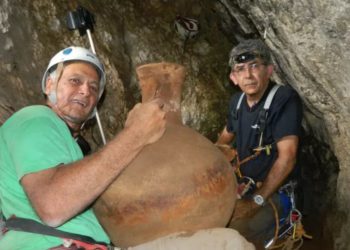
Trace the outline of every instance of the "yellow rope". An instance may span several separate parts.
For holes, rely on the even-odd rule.
[[[272,245],[269,247],[267,248],[270,249],[274,249],[274,246],[278,238],[279,226],[279,218],[277,209],[271,198],[269,198],[268,201],[269,203],[272,207],[274,212],[275,222],[275,231]]]
[[[235,171],[239,178],[242,178],[242,175],[240,169],[241,165],[257,157],[261,152],[262,151],[255,151],[255,153],[245,158],[241,161],[240,160],[238,155],[237,153],[236,159],[237,157],[236,169]]]
[[[303,226],[300,220],[294,225],[293,229],[293,233],[288,237],[284,239],[284,241],[277,245],[274,244],[270,247],[267,249],[272,249],[291,250],[296,250],[300,249],[303,244],[303,238],[313,239],[312,238],[312,236],[307,234],[303,227]]]

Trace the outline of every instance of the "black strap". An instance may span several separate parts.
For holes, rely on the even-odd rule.
[[[266,125],[267,118],[268,114],[268,111],[270,107],[274,97],[277,91],[281,85],[277,84],[275,84],[270,90],[268,95],[265,101],[263,109],[259,111],[260,132],[264,132]]]
[[[76,240],[91,244],[96,244],[103,245],[107,246],[107,244],[103,242],[97,242],[92,238],[88,236],[71,233],[59,230],[55,228],[45,225],[42,224],[36,221],[31,219],[15,217],[12,217],[7,220],[5,225],[7,229],[17,231],[27,232],[45,235],[53,236],[61,238],[70,239]]]
[[[268,111],[264,109],[262,109],[259,111],[258,118],[259,126],[258,128],[260,133],[263,133],[266,127],[266,123],[268,114]]]
[[[79,134],[75,139],[82,151],[84,156],[86,156],[90,154],[91,152],[91,148],[89,144],[85,139],[84,137]]]

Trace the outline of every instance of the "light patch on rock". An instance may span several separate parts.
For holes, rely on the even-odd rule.
[[[127,250],[192,250],[196,249],[207,250],[233,250],[231,249],[240,250],[254,250],[255,248],[253,244],[249,242],[235,230],[227,228],[214,228],[210,229],[206,229],[200,230],[192,234],[187,233],[183,232],[173,234],[133,247],[127,248]],[[116,247],[115,250],[119,250]]]

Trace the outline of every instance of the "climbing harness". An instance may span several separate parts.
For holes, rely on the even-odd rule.
[[[275,233],[274,237],[266,242],[265,249],[295,250],[300,249],[303,243],[303,238],[312,239],[312,236],[308,235],[304,229],[301,222],[302,216],[301,212],[296,208],[294,191],[297,184],[295,181],[290,181],[279,189],[279,193],[281,201],[284,205],[286,207],[282,214],[280,220],[278,217],[278,213],[276,208],[271,201],[271,204],[274,210],[275,218],[276,222]]]
[[[57,249],[68,249],[91,250],[106,250],[113,249],[113,247],[106,244],[102,242],[97,242],[92,238],[88,236],[71,233],[59,230],[53,227],[48,226],[31,219],[23,218],[13,216],[6,220],[5,226],[6,232],[10,230],[26,232],[57,237],[62,238],[63,244],[59,246],[51,248],[51,250]]]
[[[256,182],[251,178],[246,176],[243,176],[238,179],[237,196],[237,198],[240,199],[244,197],[244,196],[248,194],[252,194],[258,186]]]
[[[258,147],[253,149],[254,153],[248,156],[242,160],[239,159],[239,155],[237,154],[235,163],[234,168],[238,178],[239,186],[238,198],[242,197],[250,191],[254,191],[256,184],[251,178],[243,176],[240,169],[243,164],[259,156],[263,150],[268,156],[271,153],[272,145],[277,142],[270,143],[272,144],[263,145],[263,134],[266,127],[266,122],[268,114],[268,111],[271,105],[273,99],[278,89],[282,85],[276,84],[269,92],[264,104],[263,109],[261,109],[258,115],[259,126],[258,127],[260,132],[259,141]],[[238,101],[235,111],[234,115],[234,119],[238,119],[238,113],[242,102],[245,95],[245,93],[242,93]],[[248,182],[246,181],[248,178]]]

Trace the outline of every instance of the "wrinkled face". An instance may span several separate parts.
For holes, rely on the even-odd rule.
[[[56,85],[56,80],[49,77],[48,78],[46,86],[46,94],[48,94],[55,90],[57,96],[57,100],[56,104],[50,103],[54,111],[72,127],[81,124],[86,121],[97,104],[99,92],[99,76],[95,67],[88,63],[82,62],[75,62],[64,66],[61,76]]]
[[[230,78],[234,83],[234,84],[239,86],[243,92],[245,92],[249,96],[262,96],[268,85],[271,76],[273,72],[273,65],[269,64],[270,65],[263,64],[260,58],[255,58],[254,60],[243,63],[235,64],[232,69],[230,74]]]

